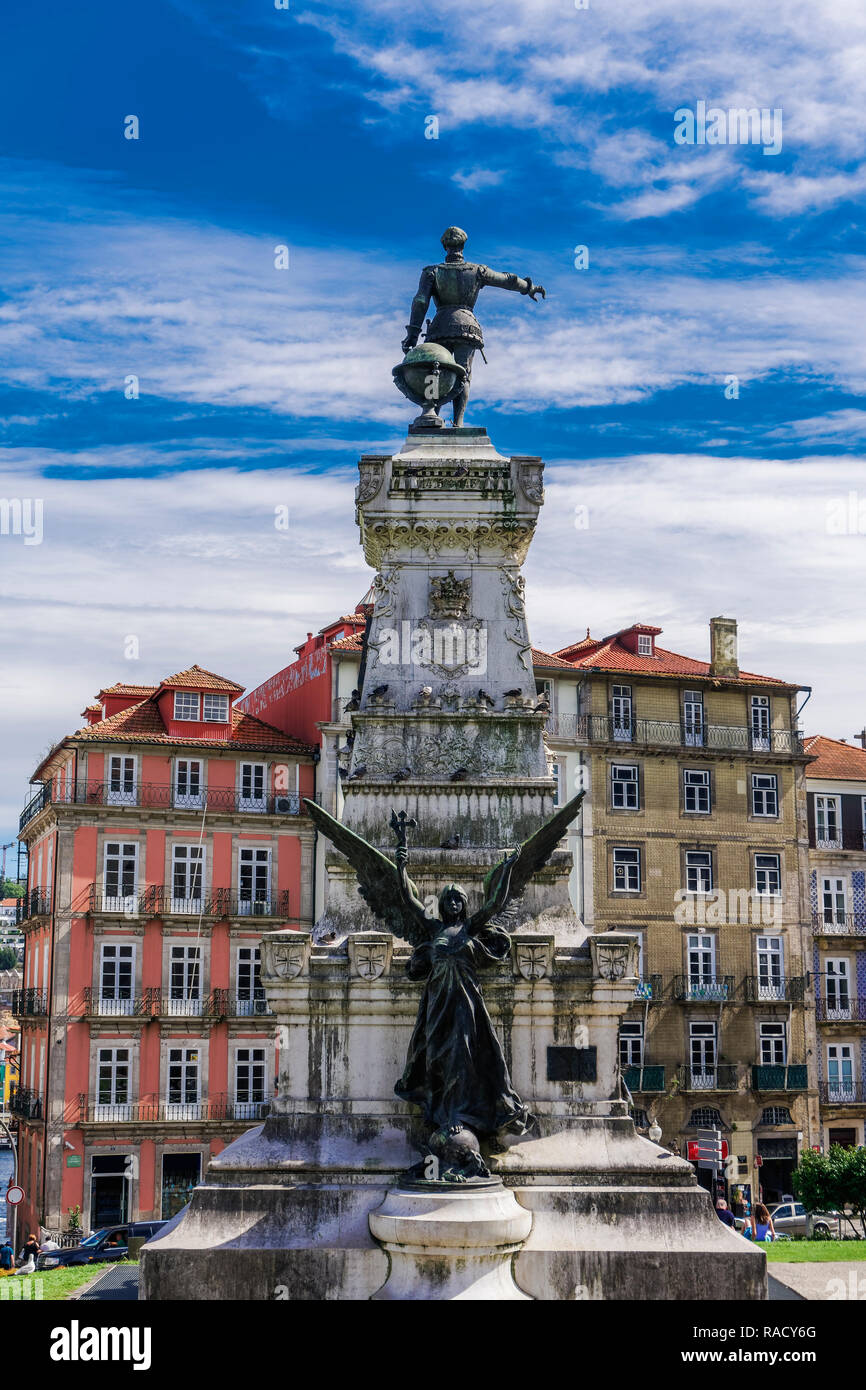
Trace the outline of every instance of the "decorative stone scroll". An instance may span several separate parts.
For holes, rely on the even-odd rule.
[[[512,955],[513,969],[515,974],[530,982],[538,981],[552,973],[554,953],[554,937],[525,933],[515,933],[512,937]]]
[[[311,932],[289,931],[264,935],[261,942],[261,982],[295,979],[308,972],[311,948]]]
[[[638,952],[638,944],[636,938],[612,933],[605,933],[598,936],[590,936],[589,941],[591,952],[594,978],[612,982],[637,978]]]
[[[365,932],[349,932],[347,940],[347,945],[351,974],[362,979],[373,980],[389,973],[393,948],[393,936],[386,932],[367,931]]]

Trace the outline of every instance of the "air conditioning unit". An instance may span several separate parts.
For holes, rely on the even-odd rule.
[[[279,795],[275,797],[275,812],[278,814],[292,814],[296,812],[297,806],[297,798],[292,796],[284,795]]]

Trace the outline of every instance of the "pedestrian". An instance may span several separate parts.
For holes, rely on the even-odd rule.
[[[14,1269],[15,1264],[13,1247],[7,1236],[0,1247],[0,1274],[5,1274]]]
[[[762,1201],[755,1204],[754,1212],[751,1218],[751,1235],[753,1240],[762,1241],[772,1241],[776,1239],[776,1234],[772,1219],[766,1206]]]
[[[40,1247],[40,1252],[53,1251],[60,1248],[59,1243],[55,1240],[50,1235],[45,1239],[43,1241]]]
[[[32,1233],[28,1233],[27,1239],[21,1251],[19,1259],[19,1266],[22,1272],[32,1272],[23,1270],[24,1265],[32,1261],[34,1270],[39,1253],[39,1244],[35,1237]]]
[[[728,1209],[728,1205],[725,1199],[719,1198],[716,1202],[716,1212],[717,1216],[721,1222],[730,1228],[735,1227],[735,1221],[732,1212]]]

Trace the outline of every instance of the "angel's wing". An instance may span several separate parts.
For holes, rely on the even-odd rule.
[[[416,909],[402,895],[397,866],[376,848],[321,808],[317,803],[305,798],[304,803],[311,818],[319,829],[348,859],[356,873],[359,890],[373,913],[394,934],[406,940],[414,947],[429,939],[434,922],[426,918],[420,907]],[[417,891],[412,884],[413,891],[417,897]]]
[[[547,863],[569,825],[578,812],[586,791],[581,791],[562,807],[521,845],[514,855],[509,856],[494,867],[485,879],[486,902],[482,912],[488,913],[488,917],[502,912],[506,903],[520,897],[534,875]],[[501,897],[507,890],[504,904]]]

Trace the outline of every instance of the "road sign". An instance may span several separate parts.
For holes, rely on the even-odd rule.
[[[16,1185],[12,1185],[7,1189],[6,1196],[6,1201],[11,1205],[16,1206],[22,1202],[25,1198],[25,1193],[24,1189]]]

